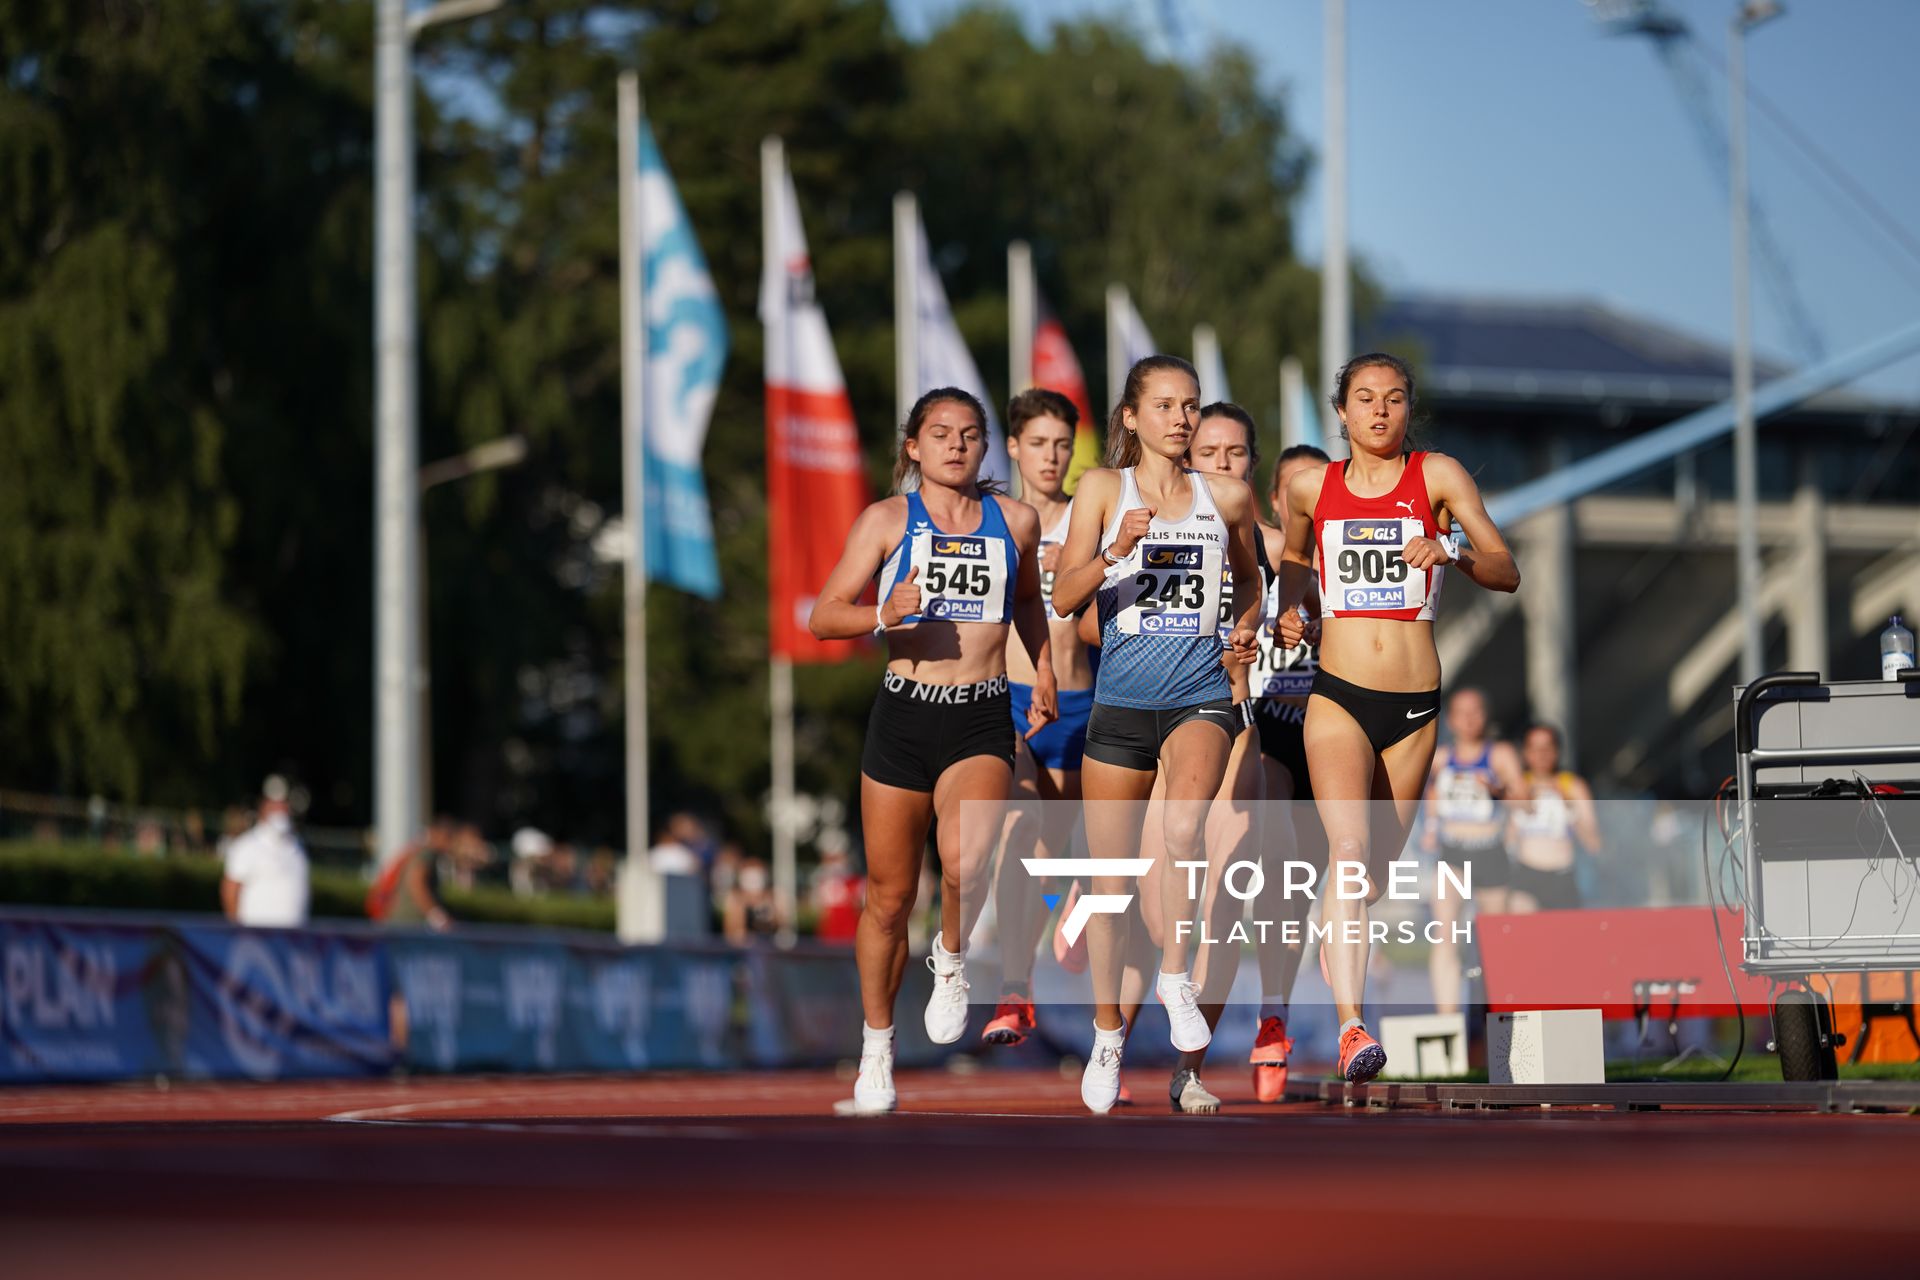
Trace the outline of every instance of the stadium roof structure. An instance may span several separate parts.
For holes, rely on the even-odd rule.
[[[1422,392],[1441,402],[1541,402],[1683,409],[1717,402],[1731,397],[1730,351],[1665,324],[1584,299],[1508,299],[1406,294],[1389,300],[1362,327],[1361,349],[1376,347],[1412,357],[1423,376]],[[1912,406],[1892,404],[1843,390],[1816,397],[1808,407],[1849,415],[1912,412]],[[1778,361],[1757,359],[1756,378],[1761,383],[1792,371]]]

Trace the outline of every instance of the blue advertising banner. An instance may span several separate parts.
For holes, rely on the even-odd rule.
[[[119,1079],[165,1072],[185,1073],[190,1004],[186,968],[177,941],[151,928],[71,925],[59,922],[0,918],[0,1081]]]
[[[729,1044],[737,957],[729,952],[692,952],[419,936],[393,938],[387,945],[395,980],[407,1010],[407,1063],[426,1070],[632,1070],[728,1066],[737,1059]]]
[[[186,955],[191,1011],[187,1075],[262,1079],[357,1076],[386,1072],[394,1065],[387,982],[377,940],[368,936],[189,925],[176,930]]]
[[[446,935],[348,925],[303,929],[246,929],[216,919],[0,908],[0,1082],[153,1078],[282,1079],[376,1075],[400,1063],[431,1071],[631,1071],[789,1065],[837,1060],[858,1049],[859,1005],[851,952],[843,949],[742,950],[720,947],[626,947],[590,936],[475,928]],[[910,1019],[900,1045],[901,1062],[920,1062],[941,1056]],[[909,972],[903,1008],[925,1002],[928,977]]]

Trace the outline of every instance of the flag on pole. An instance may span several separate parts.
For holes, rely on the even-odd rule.
[[[1035,295],[1037,323],[1034,328],[1031,361],[1031,380],[1033,385],[1060,393],[1073,403],[1080,417],[1064,489],[1071,495],[1081,473],[1101,465],[1103,444],[1103,423],[1095,418],[1082,368],[1073,350],[1064,326],[1036,291]]]
[[[824,314],[814,298],[814,284],[795,189],[777,141],[769,140],[765,178],[764,262],[759,314],[766,329],[765,374],[768,486],[769,636],[772,655],[800,662],[831,662],[853,653],[854,641],[817,641],[806,625],[819,590],[841,553],[850,528],[869,499],[856,423]]]
[[[1216,331],[1211,325],[1202,323],[1194,327],[1194,362],[1203,400],[1208,402],[1232,400],[1222,353]]]
[[[935,387],[952,386],[973,394],[986,409],[987,450],[980,474],[982,481],[996,481],[1005,486],[1009,480],[1010,466],[1001,425],[986,385],[954,319],[939,273],[934,265],[926,231],[915,204],[912,217],[904,219],[900,229],[912,237],[911,253],[905,257],[913,273],[909,283],[915,311],[912,343],[916,378],[909,388],[912,399]]]
[[[1110,404],[1118,403],[1123,393],[1127,374],[1134,363],[1158,352],[1159,348],[1132,302],[1125,285],[1112,284],[1108,287],[1109,397]]]
[[[702,452],[729,345],[725,317],[701,251],[649,126],[641,121],[634,177],[643,262],[641,273],[647,345],[644,376],[645,540],[647,577],[703,597],[718,598],[721,588],[707,495],[702,469]]]

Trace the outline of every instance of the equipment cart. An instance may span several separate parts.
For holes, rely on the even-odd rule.
[[[1835,1079],[1840,1038],[1834,1032],[1829,1003],[1813,987],[1815,974],[1920,970],[1920,680],[1909,670],[1900,681],[1822,682],[1815,672],[1775,672],[1736,690],[1735,724],[1737,811],[1721,829],[1739,848],[1736,895],[1744,905],[1743,964],[1747,971],[1779,983],[1772,1010],[1776,1045],[1787,1080]]]

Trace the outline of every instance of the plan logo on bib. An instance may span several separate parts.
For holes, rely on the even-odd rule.
[[[1141,630],[1143,634],[1171,636],[1199,636],[1202,632],[1201,619],[1197,613],[1146,613],[1141,618]]]

